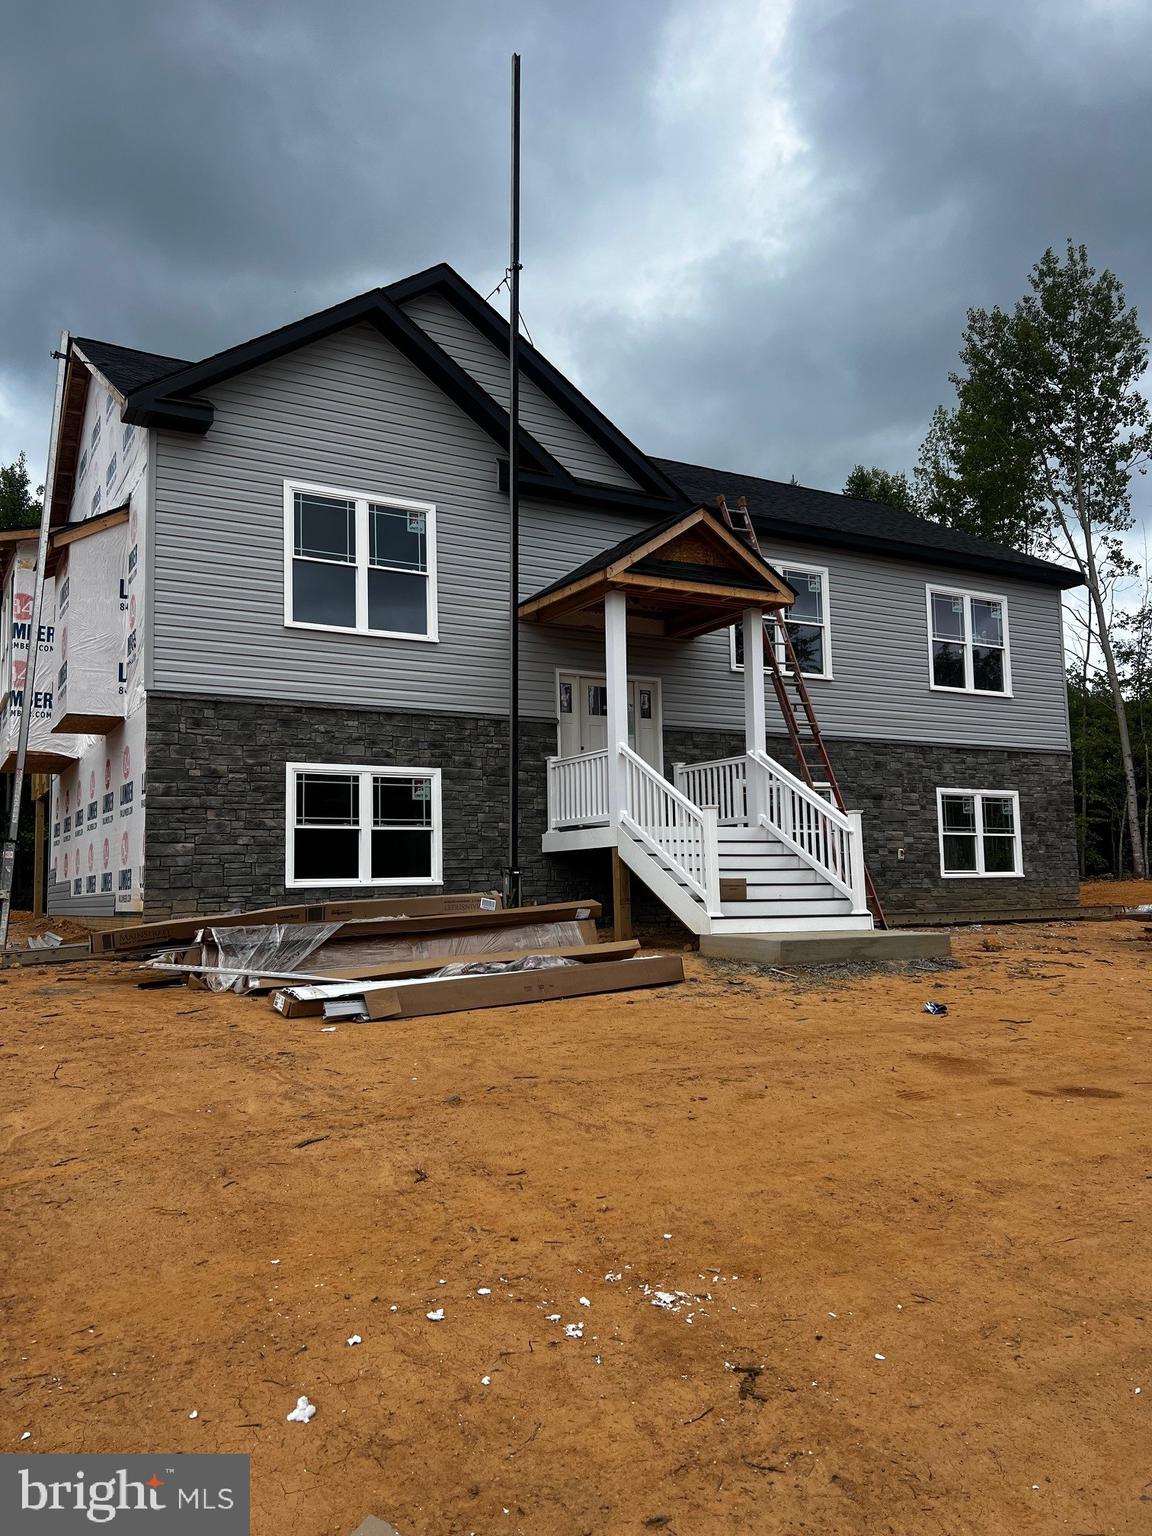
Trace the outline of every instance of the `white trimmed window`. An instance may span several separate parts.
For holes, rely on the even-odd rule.
[[[437,640],[435,537],[434,505],[285,481],[285,622],[290,626],[355,632],[387,637],[426,640]]]
[[[937,789],[941,871],[943,877],[1019,877],[1023,875],[1018,793],[1014,791],[982,791],[963,789]]]
[[[802,675],[807,678],[832,680],[831,640],[828,598],[829,579],[827,568],[814,566],[777,564],[776,568],[796,592],[796,601],[786,612],[782,621],[787,627]],[[737,625],[730,629],[730,660],[732,671],[743,671],[743,626]],[[778,639],[776,643],[777,659],[783,667],[786,659],[783,642]]]
[[[287,767],[287,824],[286,883],[288,887],[337,886],[437,885],[442,883],[442,826],[440,769],[289,763]]]
[[[1011,686],[1007,602],[1003,596],[939,587],[927,587],[927,598],[931,687],[937,690],[1011,695]]]

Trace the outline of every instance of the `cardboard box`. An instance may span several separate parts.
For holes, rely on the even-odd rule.
[[[409,1018],[499,1006],[506,1006],[677,983],[684,980],[683,959],[678,954],[644,957],[622,956],[613,960],[589,959],[575,951],[570,957],[582,962],[568,967],[453,978],[396,978],[390,983],[366,983],[362,994],[351,988],[342,996],[363,996],[368,1019]],[[273,996],[272,1007],[286,1017],[308,1016],[298,1007],[314,1004],[316,1014],[322,1013],[325,996],[311,997],[312,987],[285,988]]]
[[[477,910],[453,914],[429,915],[415,912],[389,919],[383,917],[349,920],[327,942],[386,936],[399,937],[423,933],[443,933],[561,922],[592,923],[593,934],[595,919],[601,914],[601,903],[586,900],[578,902],[561,903],[486,911]]]
[[[465,894],[291,905],[214,915],[204,914],[109,929],[93,935],[93,953],[106,954],[162,947],[189,942],[203,928],[214,927],[357,921],[403,914],[420,917],[438,927],[440,917],[487,916],[502,909],[502,898],[491,892]]]
[[[602,944],[592,943],[579,946],[559,946],[530,951],[514,949],[468,956],[446,956],[385,963],[370,967],[341,970],[326,967],[312,974],[324,974],[334,983],[352,983],[429,976],[449,964],[472,962],[502,962],[522,959],[528,954],[543,954],[575,959],[583,963],[619,960],[636,955],[640,941],[632,939]],[[287,996],[283,1006],[276,1002],[276,1010],[286,1017],[319,1016],[323,1010],[323,998],[297,999]],[[251,989],[254,993],[281,990],[286,993],[295,990],[277,979],[259,978]]]

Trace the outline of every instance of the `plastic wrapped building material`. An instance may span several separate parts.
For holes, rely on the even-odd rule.
[[[584,924],[568,921],[429,934],[404,938],[377,938],[335,942],[312,954],[311,970],[323,970],[327,967],[342,970],[380,963],[459,957],[523,949],[538,949],[577,946],[588,941]],[[344,932],[352,925],[344,925]]]
[[[435,972],[432,979],[440,979],[532,971],[576,966],[581,962],[558,955],[525,955],[521,959],[489,962],[478,960],[453,962]]]
[[[64,549],[56,576],[57,638],[57,672],[53,713],[54,728],[58,731],[103,734],[125,718],[127,689],[126,658],[129,601],[126,580],[128,529],[123,521],[76,540]]]
[[[0,770],[7,772],[14,768],[22,710],[24,706],[31,637],[30,633],[36,574],[36,538],[17,544],[4,583],[0,629],[0,687],[4,693],[0,718]],[[80,757],[87,743],[83,737],[53,733],[54,686],[57,669],[57,630],[55,620],[55,583],[50,576],[45,581],[43,608],[37,641],[26,768],[30,772],[61,773]]]
[[[340,924],[294,924],[288,925],[239,926],[206,929],[202,936],[203,964],[219,968],[219,974],[205,974],[202,979],[209,990],[220,992],[228,990],[246,992],[249,978],[259,977],[266,972],[284,973],[299,969],[304,961],[326,941]]]

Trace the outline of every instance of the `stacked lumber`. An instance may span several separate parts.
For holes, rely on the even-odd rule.
[[[111,953],[137,953],[163,945],[186,944],[146,963],[169,982],[246,993],[273,993],[272,1008],[283,1017],[404,1018],[670,984],[683,980],[683,962],[679,955],[639,956],[637,941],[598,944],[596,926],[601,904],[590,900],[505,909],[498,897],[473,895],[372,902],[328,903],[146,924],[109,933]]]

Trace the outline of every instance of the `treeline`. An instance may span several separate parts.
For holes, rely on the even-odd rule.
[[[1145,473],[1152,450],[1152,417],[1143,388],[1150,345],[1116,275],[1091,266],[1084,246],[1068,243],[1062,256],[1049,248],[1029,274],[1028,291],[1011,309],[969,309],[957,370],[949,375],[955,400],[935,410],[913,474],[856,465],[844,488],[847,493],[884,502],[1076,569],[1084,584],[1068,594],[1069,700],[1082,872],[1146,877],[1149,866],[1149,740],[1152,621],[1148,571],[1133,556],[1132,476]]]

